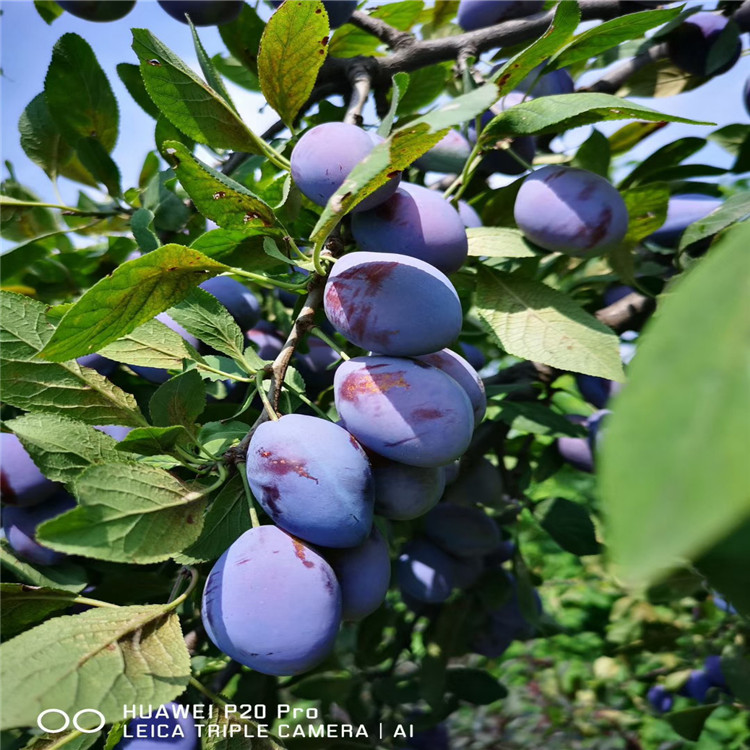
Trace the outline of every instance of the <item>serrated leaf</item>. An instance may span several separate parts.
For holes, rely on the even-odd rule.
[[[309,97],[315,83],[319,70],[326,58],[330,33],[327,15],[323,3],[318,0],[289,0],[275,11],[268,22],[262,36],[257,61],[259,79],[263,95],[287,126],[291,126],[296,116]]]
[[[116,447],[117,451],[126,451],[146,456],[156,456],[170,453],[178,441],[190,437],[183,426],[179,425],[167,427],[153,427],[137,428],[131,431]]]
[[[238,714],[227,714],[222,710],[217,710],[213,719],[205,724],[204,737],[202,744],[202,750],[284,750],[284,746],[278,743],[272,737],[262,736],[254,722],[244,719]],[[233,731],[233,728],[239,725],[245,728],[242,732]],[[252,737],[250,748],[247,737]]]
[[[713,211],[705,217],[691,224],[685,231],[680,239],[679,248],[681,250],[698,241],[712,236],[736,223],[747,219],[750,215],[750,195],[746,192],[740,192],[730,197],[717,209]]]
[[[162,605],[91,609],[75,616],[58,617],[21,634],[0,646],[3,658],[1,670],[4,695],[2,710],[2,729],[35,726],[38,714],[50,707],[72,715],[82,708],[95,708],[102,712],[108,723],[123,719],[123,708],[129,705],[146,704],[158,705],[173,700],[184,690],[190,675],[190,663],[177,616]],[[96,715],[84,714],[79,719],[84,726],[98,722]]]
[[[543,529],[559,544],[561,548],[577,556],[582,556],[599,554],[601,549],[596,537],[595,528],[589,513],[582,505],[563,498],[555,498],[542,511],[543,515],[540,522]]]
[[[507,258],[538,257],[540,251],[524,237],[522,233],[516,229],[500,227],[479,227],[468,229],[466,233],[468,240],[469,255],[476,257]]]
[[[202,72],[209,86],[220,95],[223,100],[236,112],[236,108],[219,75],[201,42],[196,29],[192,22],[188,16],[188,21],[191,31],[193,39],[194,47]]]
[[[200,534],[203,524],[202,514],[207,499],[198,491],[192,491],[164,470],[146,466],[114,463],[91,467],[81,474],[75,485],[75,493],[79,501],[79,507],[40,525],[36,536],[44,545],[63,552],[117,562],[144,564],[164,561],[194,542]]]
[[[407,90],[410,82],[410,77],[408,73],[402,72],[398,72],[392,77],[391,94],[391,101],[388,113],[382,120],[377,132],[381,137],[386,138],[389,136],[398,108],[399,102]]]
[[[54,180],[57,175],[62,174],[63,167],[72,157],[73,151],[69,144],[64,141],[60,132],[51,117],[43,94],[39,94],[31,101],[22,114],[18,124],[21,146],[26,155],[36,164],[43,169],[50,179]]]
[[[132,331],[138,326],[185,298],[194,286],[229,268],[192,249],[174,244],[170,244],[121,265],[109,276],[100,280],[83,295],[65,315],[41,353],[44,358],[53,361],[61,361],[96,351]]]
[[[54,329],[45,316],[45,306],[41,303],[24,296],[0,291],[0,304],[2,324],[0,328],[0,359],[3,369],[3,402],[29,411],[60,414],[94,425],[108,424],[132,426],[145,424],[145,420],[138,409],[135,399],[95,371],[78,365],[75,361],[50,363],[36,357],[53,335]]]
[[[588,170],[607,178],[611,159],[610,142],[599,130],[594,129],[591,135],[579,148],[571,163],[571,166]]]
[[[4,638],[11,637],[24,630],[29,626],[46,618],[49,614],[70,607],[76,597],[76,593],[16,583],[0,583],[0,624]]]
[[[130,222],[131,228],[134,238],[142,252],[150,252],[158,248],[161,243],[153,231],[151,227],[154,217],[154,213],[148,209],[144,208],[139,208],[132,214]]]
[[[34,4],[35,8],[43,20],[49,25],[61,15],[64,11],[57,3],[52,0],[34,0]]]
[[[626,178],[621,181],[619,188],[626,188],[645,180],[650,176],[654,176],[658,180],[662,180],[661,173],[667,168],[675,166],[699,151],[706,145],[706,139],[694,137],[686,137],[665,145],[657,150],[637,165]]]
[[[190,370],[174,377],[162,384],[153,395],[149,403],[149,409],[153,422],[156,426],[165,427],[180,425],[191,428],[198,417],[204,410],[206,402],[206,389],[202,379],[196,370]]]
[[[68,33],[59,38],[53,49],[52,58],[45,80],[44,94],[50,114],[63,135],[70,144],[76,146],[79,139],[90,138],[97,139],[106,152],[111,152],[117,140],[119,117],[117,103],[106,76],[99,64],[91,47],[82,37],[72,33]]]
[[[239,230],[273,227],[276,220],[273,210],[263,201],[242,185],[230,178],[223,175],[194,157],[183,144],[175,141],[164,142],[166,157],[171,164],[184,188],[202,214],[223,228]]]
[[[619,352],[619,342],[613,332],[584,310],[568,296],[541,283],[515,275],[481,267],[478,276],[476,303],[478,316],[509,354],[558,368],[620,381],[624,378]]]
[[[139,66],[131,63],[119,63],[116,68],[118,76],[135,102],[149,115],[156,120],[160,113],[158,108],[154,103],[148,94],[144,85]]]
[[[620,119],[633,119],[662,122],[678,122],[696,125],[710,125],[714,123],[691,120],[659,112],[612,95],[600,93],[576,93],[546,96],[523,102],[507,109],[491,120],[482,132],[480,139],[481,144],[491,144],[504,137],[556,133],[579,126]]]
[[[23,583],[79,593],[88,585],[88,575],[85,569],[79,565],[66,560],[53,566],[34,565],[19,558],[9,546],[6,540],[0,540],[0,565]]]
[[[245,2],[237,19],[230,23],[221,25],[217,28],[226,47],[234,58],[245,66],[251,73],[257,77],[257,56],[261,38],[266,24],[258,15],[254,8]]]
[[[608,423],[601,458],[603,500],[608,517],[608,542],[623,577],[636,583],[654,581],[685,558],[695,558],[750,515],[750,468],[744,447],[750,443],[750,386],[747,367],[747,343],[750,338],[750,255],[746,252],[750,236],[750,225],[741,225],[725,235],[664,301],[655,320],[645,336],[630,367],[628,385],[618,397],[616,408]],[[685,345],[685,331],[690,333],[689,347]]]
[[[669,58],[662,58],[640,69],[627,79],[616,93],[618,96],[655,98],[670,97],[697,88],[707,81],[707,77],[697,76],[686,71],[673,64]]]
[[[203,81],[176,55],[147,29],[133,29],[133,48],[141,62],[140,69],[146,90],[160,111],[177,128],[198,143],[210,144],[214,148],[226,148],[260,154],[263,150],[259,139],[221,97]]]
[[[83,166],[95,179],[99,183],[103,184],[111,196],[116,197],[121,194],[121,180],[119,168],[115,162],[98,139],[90,137],[79,139],[75,145],[77,156]]]

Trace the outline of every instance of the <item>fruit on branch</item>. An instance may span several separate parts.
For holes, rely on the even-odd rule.
[[[473,207],[463,200],[459,200],[457,206],[458,213],[465,228],[473,228],[482,227],[483,225],[480,217]]]
[[[369,449],[392,460],[415,466],[428,467],[441,466],[457,458],[465,452],[470,442],[474,423],[471,404],[465,391],[457,382],[440,370],[415,360],[376,356],[354,358],[341,364],[337,370],[334,381],[335,404],[347,430]]]
[[[332,385],[334,376],[334,371],[332,367],[340,358],[338,353],[322,340],[311,335],[306,342],[308,352],[295,351],[295,365],[301,374],[310,393],[317,394]]]
[[[665,713],[670,712],[674,704],[674,695],[662,685],[654,685],[647,691],[647,700],[654,710],[659,713]]]
[[[462,313],[459,298],[449,279],[442,273],[424,261],[400,254],[357,252],[346,255],[334,264],[324,291],[324,308],[328,320],[347,340],[364,349],[392,356],[405,356],[427,354],[444,348],[457,338],[462,326]]]
[[[607,418],[611,415],[611,411],[607,409],[601,409],[587,418],[586,425],[589,432],[588,439],[592,454],[595,457],[600,448],[601,443],[604,433],[604,429]]]
[[[248,447],[246,467],[248,481],[255,497],[273,521],[286,531],[314,544],[335,548],[356,546],[363,542],[371,530],[374,500],[372,477],[369,462],[362,447],[345,429],[325,419],[299,414],[288,414],[275,421],[265,422],[257,428]]]
[[[497,506],[501,502],[503,495],[503,484],[501,475],[497,468],[487,459],[483,457],[469,465],[462,468],[458,477],[446,491],[444,499],[448,503],[456,505],[469,506],[479,503],[489,506]]]
[[[718,198],[701,194],[684,194],[671,197],[668,203],[666,218],[662,226],[650,235],[648,239],[663,247],[670,248],[677,247],[682,236],[688,226],[704,218],[709,214],[723,205],[723,201]]]
[[[216,276],[200,284],[201,288],[211,294],[226,308],[237,324],[243,330],[251,329],[260,319],[260,304],[254,294],[240,282],[227,276]]]
[[[471,344],[462,341],[459,346],[464,357],[475,370],[478,371],[482,369],[486,363],[486,357],[479,349]]]
[[[706,703],[707,694],[712,686],[707,674],[702,670],[692,670],[689,676],[679,692],[680,694],[693,699],[700,703]]]
[[[484,385],[476,370],[470,365],[468,361],[455,352],[449,349],[442,349],[441,351],[416,357],[420,360],[443,371],[450,376],[464,388],[471,402],[474,414],[475,426],[480,423],[486,411],[487,401]]]
[[[713,595],[713,602],[715,607],[721,611],[725,612],[729,614],[734,615],[738,614],[737,609],[730,603],[722,597],[715,593]]]
[[[388,545],[378,529],[374,526],[368,538],[357,547],[346,549],[324,551],[326,558],[333,568],[341,589],[342,603],[342,616],[344,620],[353,621],[361,620],[376,610],[384,600],[389,586],[391,569]]]
[[[704,662],[704,670],[712,686],[716,687],[722,690],[727,690],[728,687],[721,663],[721,657],[718,655],[709,655]]]
[[[544,62],[533,69],[516,87],[519,91],[531,94],[535,98],[553,95],[559,95],[573,93],[575,89],[575,84],[569,72],[565,69],[559,69],[540,75],[545,67]]]
[[[325,206],[330,198],[343,183],[353,168],[370,154],[375,146],[383,141],[382,137],[367,132],[352,124],[337,122],[319,124],[306,132],[295,145],[291,155],[291,174],[296,185],[307,198],[318,205]],[[400,183],[400,173],[394,173],[387,183],[380,187],[355,207],[354,212],[364,211],[375,207],[393,195]]]
[[[191,22],[196,26],[207,26],[222,25],[235,20],[239,15],[244,4],[243,0],[158,0],[158,4],[174,19],[183,23],[188,24],[184,14],[189,14]]]
[[[498,173],[510,175],[522,174],[527,169],[525,165],[532,163],[536,153],[536,144],[533,136],[520,136],[509,140],[509,148],[501,148],[508,139],[501,139],[497,144],[499,148],[492,150],[488,150],[483,157],[478,168],[482,172],[487,174]],[[499,99],[493,107],[482,115],[481,124],[483,128],[498,115],[508,109],[532,98],[524,93],[517,91],[513,91]],[[469,138],[472,144],[476,143],[476,125],[472,122],[469,126]],[[513,151],[521,160],[515,158],[508,151]]]
[[[100,22],[109,22],[123,18],[135,7],[135,0],[57,0],[57,4],[70,14],[87,21]]]
[[[576,383],[583,398],[589,403],[598,408],[604,408],[612,396],[618,393],[621,389],[622,383],[595,376],[580,374],[575,374]]]
[[[328,16],[330,29],[334,29],[339,27],[348,21],[357,6],[357,0],[323,0],[323,4]],[[271,0],[271,5],[277,8],[283,4],[284,0]]]
[[[383,517],[394,520],[410,520],[423,515],[439,501],[445,487],[445,470],[441,467],[416,467],[392,461],[376,454],[370,453],[374,483],[375,503],[375,512]]]
[[[153,716],[145,718],[140,716],[127,723],[127,735],[115,746],[115,750],[167,750],[197,750],[200,743],[195,721],[189,714],[189,709],[171,701],[156,709]]]
[[[397,582],[401,591],[419,602],[428,603],[439,603],[446,600],[457,586],[457,563],[452,557],[428,540],[420,537],[411,540],[405,545],[396,565]]]
[[[718,75],[731,69],[740,57],[742,46],[738,36],[733,51],[721,56],[726,61],[714,71],[709,69],[720,39],[729,24],[737,28],[735,23],[724,16],[708,12],[699,12],[690,16],[679,26],[670,33],[667,40],[668,54],[672,62],[683,71],[697,76]]]
[[[111,374],[116,368],[118,363],[112,360],[95,353],[77,358],[77,362],[80,366],[89,368],[94,370],[105,377]]]
[[[3,509],[3,529],[8,543],[18,556],[35,564],[48,566],[56,564],[65,558],[64,554],[48,548],[37,542],[35,538],[37,527],[44,522],[60,515],[76,506],[75,498],[64,491],[60,491],[42,503],[28,507],[7,507]]]
[[[466,161],[470,155],[472,148],[466,137],[459,130],[451,129],[437,144],[415,161],[414,166],[423,171],[429,171],[450,174],[459,174],[463,169]]]
[[[172,331],[179,334],[183,339],[187,343],[195,349],[200,348],[200,341],[194,336],[190,334],[171,317],[165,311],[154,317]],[[159,368],[143,366],[129,365],[131,370],[148,381],[155,384],[160,384],[166,382],[171,376],[167,370]]]
[[[447,274],[457,271],[466,259],[468,251],[468,243],[464,225],[458,212],[440,193],[415,184],[402,182],[399,188],[388,200],[371,210],[353,215],[351,225],[352,232],[360,249],[367,252],[390,253],[396,250],[404,255],[421,259]]]
[[[35,505],[49,498],[59,489],[58,485],[46,478],[37,467],[17,436],[11,433],[0,433],[0,498],[5,505],[24,507]]]
[[[592,473],[594,469],[594,463],[593,454],[590,443],[587,437],[578,437],[564,436],[557,439],[556,443],[559,454],[565,461],[581,471]],[[587,418],[581,415],[567,415],[567,419],[573,423],[581,425],[585,427],[587,424]]]
[[[608,181],[596,174],[582,169],[558,166],[547,166],[535,171],[526,177],[517,194],[514,209],[515,220],[519,228],[528,239],[546,250],[581,257],[599,255],[616,248],[625,237],[628,226],[628,212],[624,201],[619,192]]]
[[[341,618],[341,589],[332,568],[320,554],[275,526],[261,526],[248,531],[238,538],[218,560],[209,574],[203,594],[202,619],[206,632],[217,648],[234,660],[259,672],[272,675],[291,675],[307,671],[325,658],[332,650]]]
[[[271,325],[262,324],[257,326],[246,332],[246,338],[256,347],[256,352],[261,359],[267,361],[273,361],[281,351],[285,343],[276,332],[276,329]]]
[[[460,0],[457,20],[460,27],[466,31],[471,31],[494,25],[511,18],[516,18],[533,14],[543,10],[544,0]]]
[[[494,569],[511,560],[515,553],[517,548],[515,543],[510,539],[502,539],[496,550],[485,557],[484,560],[485,564],[488,569]]]
[[[475,507],[459,506],[444,502],[435,506],[424,518],[423,529],[424,535],[446,552],[460,558],[481,556],[492,553],[499,547],[501,539],[497,525],[485,512]]]

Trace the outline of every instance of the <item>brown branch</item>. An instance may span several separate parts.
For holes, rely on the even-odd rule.
[[[579,92],[594,92],[614,94],[622,87],[629,78],[643,68],[652,63],[667,56],[667,45],[663,43],[654,46],[618,66],[597,81],[588,86],[578,89]]]
[[[654,298],[643,295],[637,292],[632,292],[614,303],[595,312],[597,319],[618,333],[628,330],[640,328],[648,317],[652,314],[656,306],[656,302]]]
[[[410,33],[398,30],[381,20],[361,11],[355,11],[349,20],[349,23],[371,34],[377,38],[392,49],[406,48],[416,43],[415,37]]]
[[[363,121],[362,112],[370,94],[372,81],[366,67],[362,65],[355,65],[349,71],[349,79],[352,87],[352,91],[348,107],[343,121],[350,124],[361,125]]]

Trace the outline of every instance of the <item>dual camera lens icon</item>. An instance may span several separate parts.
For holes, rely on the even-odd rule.
[[[99,711],[95,709],[82,709],[75,713],[72,718],[64,711],[59,709],[52,708],[41,712],[37,718],[37,726],[42,730],[50,734],[60,733],[66,731],[72,722],[73,728],[84,734],[98,732],[106,724],[104,715]],[[81,725],[81,717],[87,714],[92,714],[99,718],[99,722],[98,726],[92,727]],[[62,726],[57,726],[60,720],[52,719],[51,715],[57,715],[62,722]],[[51,727],[47,724],[53,724],[56,726]]]

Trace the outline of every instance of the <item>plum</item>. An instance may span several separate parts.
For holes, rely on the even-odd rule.
[[[462,341],[459,346],[464,357],[475,370],[478,371],[484,367],[486,363],[486,357],[479,349],[471,344]]]
[[[557,439],[557,448],[560,455],[564,460],[575,468],[585,472],[592,473],[594,470],[594,458],[588,438],[563,436]]]
[[[305,672],[323,660],[332,650],[341,619],[341,590],[333,569],[320,554],[275,526],[260,526],[243,533],[217,561],[209,575],[203,592],[202,621],[207,634],[218,649],[239,663],[265,674],[281,676]]]
[[[713,596],[713,602],[716,608],[731,615],[735,615],[738,614],[737,609],[730,603],[722,597],[714,593]]]
[[[718,198],[701,194],[684,194],[671,197],[669,201],[665,221],[660,228],[650,235],[648,239],[663,247],[672,248],[677,246],[685,230],[693,223],[700,220],[723,205],[723,201]]]
[[[97,426],[94,428],[108,435],[119,442],[125,439],[132,430],[134,428],[130,427],[111,425],[106,425],[102,426]]]
[[[444,349],[440,351],[416,357],[420,360],[443,371],[450,376],[464,388],[471,402],[474,414],[475,426],[479,424],[484,416],[487,404],[487,400],[484,385],[476,370],[470,365],[468,361],[455,352],[449,349]]]
[[[602,409],[589,416],[585,423],[589,433],[588,436],[589,445],[594,456],[599,451],[604,432],[605,420],[613,413],[607,409]]]
[[[722,74],[732,68],[739,58],[742,50],[741,42],[738,37],[732,57],[717,69],[709,72],[709,62],[716,44],[730,20],[724,16],[708,12],[699,12],[690,16],[669,34],[667,41],[669,58],[680,69],[691,74],[701,76]]]
[[[452,557],[428,540],[416,537],[405,545],[397,562],[396,569],[398,584],[402,592],[420,602],[427,603],[439,603],[448,599],[457,584],[457,563]]]
[[[462,387],[442,371],[416,360],[376,356],[352,358],[338,367],[334,381],[334,397],[336,407],[347,429],[367,448],[390,459],[414,466],[429,467],[441,466],[457,458],[466,451],[470,442],[474,423],[471,403]]]
[[[460,27],[466,31],[471,31],[494,25],[510,18],[516,18],[536,13],[542,10],[544,5],[543,0],[460,0],[457,19]]]
[[[486,174],[499,173],[510,175],[518,175],[526,171],[525,165],[508,153],[508,149],[500,148],[488,151],[481,161],[478,169]],[[483,128],[496,116],[506,110],[531,98],[522,92],[513,91],[499,99],[493,107],[482,115],[481,124]],[[524,163],[531,164],[536,154],[536,146],[535,139],[531,136],[520,136],[511,140],[510,150],[517,154]],[[469,138],[472,143],[476,143],[476,126],[472,123],[469,127]]]
[[[118,363],[112,360],[95,353],[77,358],[77,362],[80,366],[89,368],[94,370],[105,377],[111,374],[116,368]]]
[[[457,206],[458,213],[465,228],[473,228],[482,227],[483,225],[480,217],[473,207],[465,201],[459,199]]]
[[[706,672],[702,670],[692,670],[689,676],[680,691],[680,694],[702,703],[706,703],[707,694],[712,686],[711,682]]]
[[[468,242],[464,225],[458,212],[440,193],[419,185],[403,182],[390,198],[372,210],[353,215],[351,225],[352,233],[361,251],[390,254],[395,248],[403,255],[420,259],[432,265],[447,274],[457,271],[466,259],[468,252]]]
[[[325,288],[324,305],[326,316],[336,330],[348,340],[361,348],[392,356],[411,356],[430,353],[444,348],[458,337],[462,323],[462,312],[458,295],[447,277],[431,265],[421,260],[398,254],[355,252],[336,261]]]
[[[440,141],[422,156],[414,162],[414,166],[421,170],[442,173],[461,173],[472,149],[471,145],[465,136],[458,130],[451,129]]]
[[[57,4],[70,14],[84,20],[96,22],[108,22],[118,20],[126,16],[133,9],[136,0],[58,0]]]
[[[302,376],[309,391],[316,395],[333,384],[334,372],[332,367],[340,358],[338,353],[322,340],[311,336],[307,341],[308,352],[304,353],[295,351],[295,365]]]
[[[160,384],[165,382],[171,377],[169,372],[165,369],[152,367],[142,366],[130,365],[131,370],[151,383]],[[189,333],[165,312],[156,315],[156,319],[173,331],[177,333],[191,346],[196,349],[200,347],[200,342],[196,337]]]
[[[632,287],[624,285],[612,285],[605,290],[603,294],[603,300],[604,306],[612,305],[635,291]]]
[[[559,69],[540,76],[545,64],[543,63],[533,69],[516,87],[520,91],[526,93],[530,93],[536,98],[546,96],[568,94],[573,93],[575,89],[575,84],[569,72],[565,69]]]
[[[497,505],[502,499],[504,487],[501,475],[497,468],[487,459],[483,457],[467,466],[463,467],[457,479],[446,491],[444,499],[448,503],[464,506],[469,506],[479,503],[489,506]]]
[[[583,398],[589,403],[598,408],[604,408],[612,396],[618,393],[621,389],[622,383],[595,376],[586,375],[578,373],[575,376],[576,383]]]
[[[382,535],[374,526],[368,538],[357,547],[340,550],[329,550],[324,553],[335,573],[341,589],[343,619],[350,621],[358,621],[375,611],[384,600],[389,586],[391,569],[388,546]]]
[[[371,461],[375,492],[375,512],[383,517],[394,520],[411,520],[424,514],[437,503],[442,495],[445,485],[445,473],[442,467],[423,467],[411,466],[386,459],[376,454],[371,454]]]
[[[488,555],[484,557],[485,566],[490,569],[494,569],[501,566],[512,559],[516,552],[517,548],[515,542],[509,539],[502,539],[496,550]]]
[[[246,468],[248,481],[255,497],[275,523],[286,531],[314,544],[330,547],[351,547],[361,544],[370,533],[374,505],[372,476],[369,462],[362,447],[345,429],[324,419],[300,414],[288,414],[275,421],[263,423],[257,428],[248,447]]]
[[[260,318],[260,305],[255,295],[240,282],[227,276],[216,276],[202,283],[200,287],[214,296],[228,311],[239,327],[243,330],[252,328]]]
[[[256,347],[256,351],[261,360],[270,361],[274,360],[283,349],[284,342],[271,326],[269,331],[265,326],[258,326],[246,332],[247,339]]]
[[[75,498],[66,492],[60,491],[42,503],[31,507],[7,507],[3,509],[3,529],[8,543],[18,556],[35,564],[47,566],[56,564],[65,558],[65,554],[50,549],[37,542],[35,536],[37,527],[44,522],[58,516],[75,507],[76,503]]]
[[[622,196],[608,181],[596,174],[582,169],[550,165],[535,171],[525,179],[518,192],[514,208],[516,224],[527,238],[544,249],[581,257],[585,257],[602,254],[617,247],[625,237],[628,226],[628,212]]]
[[[37,467],[17,436],[11,433],[0,433],[0,498],[4,504],[22,507],[35,505],[49,498],[59,489],[58,485],[46,478]]]
[[[348,21],[357,6],[357,0],[323,0],[323,4],[327,12],[330,28],[334,29],[339,27]],[[272,0],[271,4],[276,8],[280,7],[284,0]]]
[[[161,706],[149,717],[138,717],[130,721],[124,731],[123,739],[115,746],[115,750],[172,750],[196,750],[199,746],[199,738],[194,719],[189,714],[189,707],[181,707],[178,703],[171,702]]]
[[[710,655],[705,659],[704,666],[704,670],[712,686],[726,691],[728,687],[721,663],[721,657],[718,655]]]
[[[496,550],[499,546],[501,539],[497,525],[485,512],[475,507],[460,506],[447,503],[439,503],[424,517],[423,530],[425,536],[442,549],[453,556],[462,558],[487,555]]]
[[[648,690],[647,697],[648,702],[657,713],[666,713],[670,711],[674,704],[674,695],[662,685],[654,685]]]
[[[446,485],[453,483],[458,478],[461,464],[460,459],[457,459],[442,467],[443,474]]]
[[[352,124],[337,122],[330,122],[318,125],[309,130],[299,140],[291,153],[291,174],[296,185],[307,198],[318,205],[325,206],[330,198],[343,183],[354,167],[368,156],[376,145],[384,140],[378,136],[371,134]],[[376,190],[353,209],[355,213],[373,208],[392,196],[400,184],[400,173],[394,173],[387,183]]]
[[[244,4],[243,0],[158,0],[158,3],[167,14],[176,20],[188,24],[184,14],[189,14],[191,22],[196,26],[212,26],[225,24],[235,20],[239,15]]]

